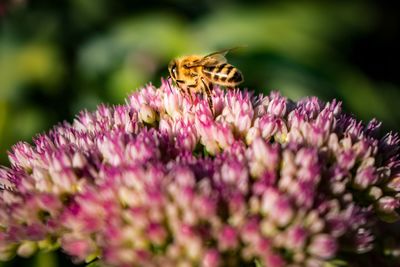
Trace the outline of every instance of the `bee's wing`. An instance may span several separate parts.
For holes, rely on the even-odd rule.
[[[214,66],[220,63],[225,63],[227,62],[227,58],[226,60],[225,55],[232,49],[228,49],[220,51],[219,51],[211,53],[212,54],[207,55],[200,60],[200,61],[203,66],[207,66],[209,67]]]
[[[217,65],[221,63],[225,63],[227,62],[227,58],[226,60],[225,55],[229,52],[238,48],[240,47],[233,47],[235,48],[225,49],[220,51],[214,52],[203,57],[202,59],[192,62],[192,64],[189,64],[188,67],[194,67],[201,66],[212,67]]]

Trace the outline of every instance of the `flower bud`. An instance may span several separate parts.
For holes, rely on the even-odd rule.
[[[37,249],[37,245],[36,242],[30,241],[25,241],[19,246],[17,250],[17,254],[22,257],[26,257],[25,258],[32,256],[35,253]]]
[[[286,111],[286,99],[278,95],[275,96],[277,97],[272,98],[268,105],[267,112],[270,114],[272,114],[278,117],[282,117],[285,115]]]
[[[155,120],[156,118],[156,114],[152,108],[149,106],[144,104],[142,105],[141,105],[139,113],[139,118],[143,121],[148,124],[152,124]]]
[[[211,249],[207,251],[206,252],[202,262],[202,267],[218,267],[220,264],[220,255],[218,251],[214,249]]]
[[[320,234],[313,237],[310,244],[308,248],[308,252],[313,255],[319,257],[323,259],[328,259],[332,257],[333,257],[336,252],[337,248],[337,244],[335,239],[332,237],[326,234]]]

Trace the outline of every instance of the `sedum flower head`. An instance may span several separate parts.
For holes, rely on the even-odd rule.
[[[394,132],[378,137],[379,123],[374,120],[365,125],[341,111],[341,102],[324,103],[315,97],[292,102],[277,93],[255,96],[246,91],[223,91],[217,88],[213,91],[214,115],[205,100],[197,96],[192,103],[164,81],[159,89],[150,85],[132,94],[124,106],[99,106],[95,112],[81,111],[72,124],[62,123],[48,133],[37,136],[33,145],[21,142],[15,145],[9,155],[11,168],[0,167],[0,259],[7,260],[16,254],[27,257],[39,250],[60,249],[78,262],[97,260],[105,266],[199,266],[207,267],[228,266],[334,266],[335,262],[348,261],[350,265],[358,253],[364,253],[363,257],[376,257],[387,235],[381,233],[383,224],[397,222],[399,218],[400,194],[400,136]],[[399,246],[384,247],[392,259],[399,255]]]

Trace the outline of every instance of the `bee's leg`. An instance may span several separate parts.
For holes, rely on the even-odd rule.
[[[185,95],[185,91],[179,83],[176,84],[176,86],[178,87],[180,94],[181,92],[184,96]]]
[[[170,75],[167,79],[167,81],[169,88],[170,92],[172,93],[171,83],[172,79]]]
[[[194,88],[197,86],[195,85],[188,85],[187,90],[187,94],[189,95],[190,101],[193,105],[193,98],[192,93],[190,89],[190,88]]]
[[[185,88],[181,86],[178,84],[177,83],[180,93],[186,98],[189,94],[190,98],[191,98],[189,89],[187,88]]]
[[[211,88],[212,84],[210,83],[206,83],[202,78],[202,82],[204,87],[204,91],[206,95],[209,107],[213,115],[214,115],[214,111],[213,107]]]
[[[213,104],[212,100],[211,91],[209,87],[207,87],[206,91],[208,104],[211,111],[213,115],[215,115],[214,112]]]

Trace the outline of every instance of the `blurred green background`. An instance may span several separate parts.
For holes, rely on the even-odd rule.
[[[205,53],[241,45],[248,46],[229,55],[229,61],[241,69],[246,80],[242,87],[267,93],[272,90],[279,90],[285,95],[295,100],[305,96],[315,95],[326,101],[336,97],[343,101],[345,109],[365,121],[375,117],[382,121],[385,129],[400,130],[400,113],[398,109],[400,82],[397,41],[399,25],[398,7],[386,1],[346,1],[326,2],[280,1],[216,1],[154,0],[138,1],[76,0],[64,1],[42,0],[0,0],[0,163],[8,165],[6,152],[10,146],[20,140],[30,141],[35,134],[48,130],[56,123],[64,120],[71,121],[76,113],[83,109],[93,110],[100,103],[123,103],[125,97],[134,90],[150,82],[159,86],[161,76],[167,76],[166,66],[171,58],[190,53]],[[18,259],[0,266],[68,266],[69,260],[62,256],[51,254],[40,254],[31,260]]]

